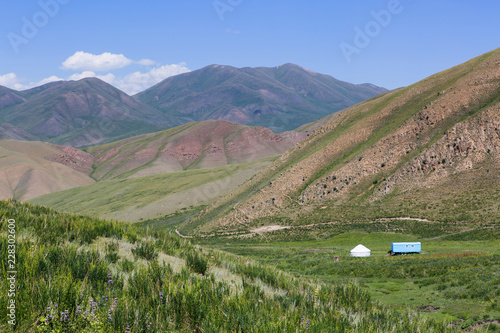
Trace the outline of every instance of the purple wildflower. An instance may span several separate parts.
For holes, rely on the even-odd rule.
[[[64,312],[61,312],[61,316],[60,320],[63,321],[69,321],[69,310],[65,310]]]

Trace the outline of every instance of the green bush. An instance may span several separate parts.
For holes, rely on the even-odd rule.
[[[135,258],[141,258],[145,259],[149,261],[157,258],[158,254],[156,250],[155,249],[153,244],[149,242],[141,242],[136,248],[131,250],[134,255]]]
[[[125,258],[124,258],[119,264],[122,270],[127,273],[131,272],[134,268],[134,263],[131,261]]]
[[[107,253],[105,256],[105,258],[108,262],[113,263],[114,263],[118,262],[119,258],[119,257],[118,253]]]
[[[193,249],[193,250],[188,251],[186,255],[186,263],[189,268],[194,272],[200,274],[205,275],[206,272],[208,267],[208,260],[197,250]]]

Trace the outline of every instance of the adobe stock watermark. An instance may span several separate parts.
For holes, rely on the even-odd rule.
[[[8,297],[7,306],[7,322],[14,327],[16,326],[16,308],[17,306],[16,301],[17,279],[16,252],[16,247],[17,243],[16,238],[16,223],[15,219],[8,219],[7,224],[7,238],[8,236],[7,245],[8,249],[7,250],[6,266],[4,266],[7,270],[7,285],[7,299]]]
[[[30,40],[36,37],[41,29],[49,23],[50,19],[55,17],[59,12],[61,5],[64,5],[70,2],[70,0],[39,0],[38,3],[40,10],[36,12],[30,17],[23,16],[21,19],[22,23],[20,33],[10,32],[6,35],[16,55],[20,51],[19,46],[28,44]]]
[[[382,9],[378,11],[372,10],[370,13],[373,18],[373,20],[367,22],[362,30],[358,25],[354,27],[355,36],[354,36],[352,44],[343,41],[339,46],[347,62],[350,63],[354,54],[360,54],[362,50],[369,46],[372,40],[380,34],[383,28],[386,28],[391,23],[393,16],[401,14],[404,8],[400,0],[390,0],[387,4],[386,9]]]
[[[243,0],[214,0],[213,5],[214,8],[218,16],[221,21],[224,21],[224,16],[226,12],[231,12],[237,7],[243,3]]]

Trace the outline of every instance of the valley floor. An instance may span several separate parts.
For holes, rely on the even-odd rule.
[[[500,294],[500,226],[495,224],[480,228],[415,218],[397,218],[344,224],[334,222],[287,228],[268,228],[269,232],[261,232],[265,229],[255,230],[258,234],[223,235],[200,238],[196,240],[201,244],[257,260],[302,277],[315,278],[328,284],[356,281],[370,294],[371,298],[395,309],[415,309],[424,316],[445,321],[461,328],[483,327],[491,324],[497,326],[500,316],[499,298]],[[422,241],[422,254],[391,257],[387,253],[393,241]],[[350,258],[350,251],[359,243],[371,248],[371,256],[367,258]]]

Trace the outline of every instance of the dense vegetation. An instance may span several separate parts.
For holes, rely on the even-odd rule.
[[[3,200],[0,204],[0,252],[3,259],[8,257],[7,219],[16,219],[16,323],[15,328],[2,319],[0,331],[59,332],[193,332],[247,331],[262,332],[345,332],[349,331],[364,332],[446,332],[454,329],[442,323],[424,318],[412,310],[392,310],[371,300],[371,296],[354,282],[336,283],[313,282],[313,280],[294,277],[271,266],[220,251],[200,248],[183,239],[165,232],[142,230],[126,224],[74,215],[61,214],[43,207]],[[7,304],[7,266],[3,264],[0,303]],[[1,318],[7,318],[7,307],[2,305],[0,313]]]

